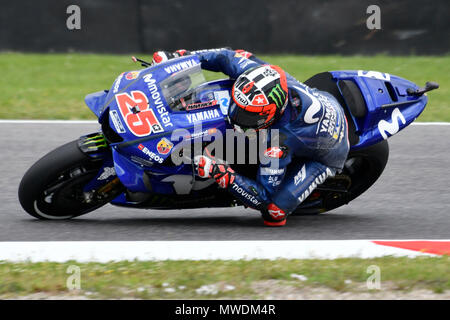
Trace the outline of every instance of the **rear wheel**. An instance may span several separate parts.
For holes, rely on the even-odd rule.
[[[388,142],[385,140],[374,145],[358,150],[349,152],[349,154],[342,173],[328,179],[313,192],[291,215],[301,215],[316,214],[332,210],[350,202],[359,196],[372,186],[382,173],[388,160],[389,152]]]
[[[94,179],[102,165],[102,160],[94,160],[82,153],[78,147],[76,139],[52,151],[35,163],[25,174],[20,184],[18,194],[20,203],[26,212],[35,217],[41,219],[67,219],[82,215],[98,208],[109,202],[120,193],[119,188],[115,187],[106,194],[102,194],[102,197],[95,196],[91,193],[84,192],[83,187],[90,181]]]

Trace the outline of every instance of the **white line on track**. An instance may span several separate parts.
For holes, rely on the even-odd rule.
[[[98,124],[98,121],[92,120],[18,120],[0,119],[0,123],[11,124]]]
[[[0,125],[1,123],[10,124],[98,124],[98,121],[94,120],[26,120],[6,119],[0,119]],[[414,122],[410,125],[429,126],[449,126],[450,122]]]
[[[370,240],[287,240],[285,241],[61,241],[39,242],[0,242],[0,260],[11,261],[29,261],[33,262],[44,261],[65,262],[71,260],[75,260],[79,262],[104,262],[126,260],[156,261],[165,260],[219,260],[262,259],[333,259],[346,257],[371,258],[385,256],[405,256],[409,257],[430,256],[426,253],[375,244]]]
[[[446,126],[450,125],[450,122],[414,122],[410,125],[427,126]]]

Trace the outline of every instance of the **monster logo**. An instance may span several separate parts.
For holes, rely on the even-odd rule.
[[[272,98],[272,99],[278,107],[282,107],[283,106],[286,99],[286,95],[284,91],[282,89],[280,85],[281,84],[277,84],[271,91],[268,97]]]

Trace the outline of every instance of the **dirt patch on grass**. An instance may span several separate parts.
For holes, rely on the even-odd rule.
[[[380,290],[368,290],[365,284],[349,284],[345,290],[340,291],[325,287],[298,286],[290,284],[285,281],[275,280],[268,280],[264,281],[258,281],[252,284],[252,288],[261,299],[276,300],[368,300],[450,300],[450,291],[445,291],[442,293],[436,293],[430,290],[422,289],[402,290],[396,289],[397,286],[389,282],[384,282],[381,286]]]
[[[292,282],[276,280],[267,280],[263,281],[257,281],[250,285],[254,293],[251,297],[247,295],[228,297],[219,299],[236,299],[251,300],[255,299],[276,300],[450,300],[450,291],[445,291],[441,293],[437,293],[426,289],[419,289],[415,288],[410,290],[400,289],[393,283],[383,283],[380,290],[368,290],[364,283],[350,284],[343,290],[337,290],[322,286],[298,285],[292,284]],[[60,293],[42,292],[19,296],[0,296],[0,299],[25,300],[71,300],[104,299],[100,295],[90,292],[76,291],[71,293]],[[119,299],[139,299],[123,290],[123,296]],[[190,299],[193,297],[178,297],[181,299]],[[216,299],[212,294],[209,299]]]

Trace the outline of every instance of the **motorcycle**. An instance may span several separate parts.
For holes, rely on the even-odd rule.
[[[115,80],[110,89],[86,95],[85,103],[96,116],[101,127],[100,131],[83,136],[52,151],[39,160],[25,173],[18,190],[19,201],[26,212],[39,219],[68,219],[88,213],[108,203],[116,206],[151,209],[174,209],[228,207],[241,204],[210,180],[201,179],[195,175],[192,160],[175,164],[173,155],[184,156],[173,133],[183,128],[183,140],[196,141],[231,128],[226,118],[233,81],[229,78],[206,82],[197,57],[192,55],[178,58],[156,65],[151,65],[139,59],[144,69],[122,73]],[[439,87],[437,83],[427,82],[423,89],[408,80],[386,73],[358,70],[321,72],[304,82],[307,86],[331,93],[343,107],[348,122],[350,150],[343,170],[320,185],[297,207],[293,214],[316,214],[332,210],[350,202],[370,188],[383,172],[389,156],[388,138],[412,123],[423,111],[427,103],[427,92]],[[254,179],[256,175],[255,165],[234,165],[235,170]]]

